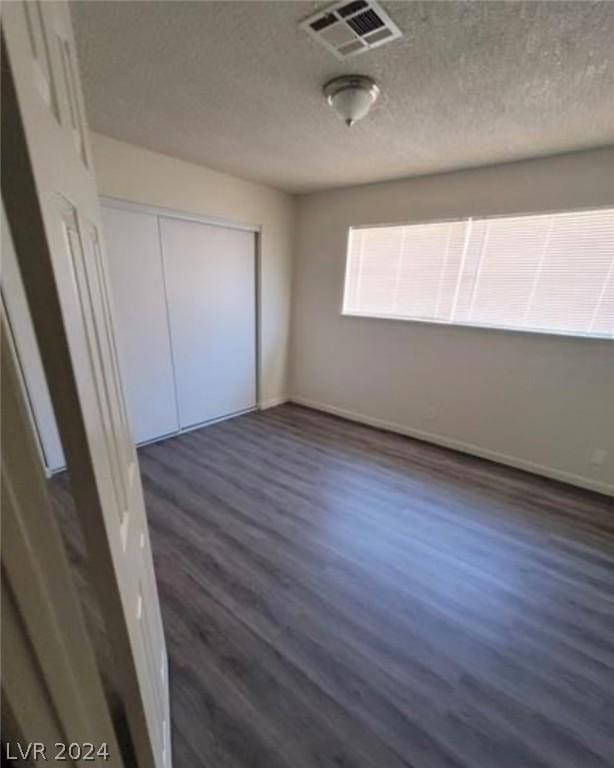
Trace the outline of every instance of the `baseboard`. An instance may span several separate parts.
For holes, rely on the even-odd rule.
[[[397,433],[492,461],[518,469],[610,496],[614,496],[614,485],[580,476],[503,453],[482,448],[476,445],[426,431],[411,428],[401,424],[367,416],[359,413],[298,396],[290,396],[289,400],[294,403],[335,415],[353,421]]]
[[[271,398],[261,401],[259,405],[259,410],[264,410],[281,405],[285,403],[289,400],[288,396],[284,395],[279,397]]]

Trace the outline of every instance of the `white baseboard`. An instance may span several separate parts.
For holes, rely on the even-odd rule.
[[[522,459],[517,457],[483,448],[476,445],[433,433],[408,427],[401,424],[367,416],[359,413],[298,396],[290,396],[289,401],[301,405],[345,418],[349,420],[397,433],[489,460],[515,468],[580,487],[610,496],[614,496],[614,485],[588,478]]]
[[[264,410],[281,405],[289,401],[289,397],[285,395],[281,396],[264,400],[259,403],[259,410]]]

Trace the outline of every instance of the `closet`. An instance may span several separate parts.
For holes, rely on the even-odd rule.
[[[107,275],[114,305],[114,324],[122,377],[133,437],[136,443],[145,443],[256,408],[257,404],[257,284],[256,229],[211,223],[194,217],[103,199],[101,207],[106,254]],[[16,335],[25,338],[27,359],[21,361],[47,468],[55,471],[65,464],[40,364],[30,350],[25,297],[11,309],[17,325]]]
[[[210,224],[199,220],[159,214],[103,203],[103,223],[112,293],[114,298],[117,332],[124,372],[124,385],[135,442],[141,443],[254,408],[256,404],[256,264],[254,231]]]

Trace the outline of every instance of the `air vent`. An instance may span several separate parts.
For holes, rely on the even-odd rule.
[[[403,36],[400,30],[375,0],[353,0],[349,2],[341,0],[302,21],[299,26],[340,59],[346,59],[387,43]]]

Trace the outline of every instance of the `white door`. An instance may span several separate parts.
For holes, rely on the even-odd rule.
[[[70,475],[77,508],[86,535],[93,582],[103,609],[122,686],[122,696],[139,768],[160,768],[170,765],[167,659],[136,452],[128,428],[115,345],[112,310],[100,235],[100,218],[68,6],[58,2],[12,2],[3,4],[2,89],[2,196]]]
[[[116,311],[116,327],[129,416],[135,442],[142,443],[175,432],[179,429],[160,242],[157,215],[102,205],[103,226],[112,292]]]
[[[255,234],[251,232],[183,220],[160,217],[160,228],[165,269],[180,422],[182,429],[250,409],[256,406],[256,371]]]
[[[120,754],[93,649],[57,523],[52,513],[33,430],[30,421],[12,336],[2,300],[0,304],[1,356],[1,440],[2,578],[1,590],[2,666],[3,744],[17,739],[25,745],[37,741],[46,745],[49,755],[57,742],[89,742],[96,745],[97,758],[95,764],[118,768],[125,766]],[[34,759],[17,764],[41,765]],[[2,765],[16,764],[2,758]],[[4,716],[7,711],[10,715],[6,724]]]

